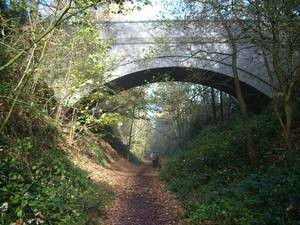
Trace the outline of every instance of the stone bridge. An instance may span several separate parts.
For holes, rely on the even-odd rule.
[[[117,66],[106,74],[106,82],[112,87],[119,90],[124,90],[150,83],[170,80],[197,83],[204,85],[213,87],[235,96],[233,77],[231,65],[231,49],[225,32],[219,22],[180,21],[142,21],[134,22],[129,21],[125,22],[99,22],[99,32],[107,39],[111,40],[111,47],[110,54],[114,59]],[[253,45],[241,39],[238,43],[238,69],[243,93],[246,101],[252,108],[262,104],[271,98],[272,89],[269,83],[261,52]],[[236,30],[238,34],[238,26]]]

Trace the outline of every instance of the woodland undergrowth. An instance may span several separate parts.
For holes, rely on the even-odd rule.
[[[11,224],[84,224],[94,221],[101,225],[105,218],[105,209],[113,197],[113,193],[105,183],[97,183],[90,179],[86,173],[74,165],[68,156],[74,147],[70,145],[65,134],[55,120],[48,116],[49,111],[43,107],[44,103],[43,99],[49,99],[44,95],[51,89],[47,89],[45,85],[40,85],[34,94],[30,93],[32,103],[28,105],[28,96],[25,92],[21,99],[17,103],[13,114],[10,119],[3,135],[1,135],[0,152],[0,224],[6,225]],[[105,161],[101,148],[92,148],[89,150],[94,152],[98,159],[98,163],[103,165]],[[5,114],[11,101],[9,99],[2,102],[1,108],[2,110],[1,115]],[[5,82],[1,86],[1,91],[5,93]],[[89,143],[96,146],[98,143]],[[8,94],[0,93],[4,96]]]
[[[296,145],[294,151],[287,151],[284,147],[279,125],[270,110],[253,117],[251,121],[259,154],[259,160],[256,166],[250,165],[247,160],[245,140],[241,121],[239,119],[232,123],[207,128],[203,130],[189,142],[188,146],[170,160],[169,160],[159,177],[167,183],[168,189],[176,193],[188,212],[187,216],[188,224],[231,225],[260,225],[264,224],[273,225],[295,225],[300,223],[300,155]]]

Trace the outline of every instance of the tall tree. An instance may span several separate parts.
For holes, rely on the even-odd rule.
[[[231,49],[231,67],[234,80],[235,90],[237,98],[239,105],[240,111],[243,121],[247,143],[247,152],[250,160],[253,165],[256,161],[257,152],[256,151],[256,147],[254,141],[252,129],[250,125],[250,121],[249,116],[247,110],[247,106],[243,97],[242,92],[239,76],[238,63],[237,59],[239,50],[238,43],[240,35],[235,29],[236,27],[231,18],[232,18],[234,13],[232,12],[231,1],[211,0],[198,0],[196,1],[192,0],[186,2],[190,3],[194,8],[196,4],[196,10],[193,12],[198,14],[193,16],[196,18],[200,18],[211,19],[219,21],[226,34],[226,38]]]
[[[288,148],[292,149],[292,136],[291,131],[294,111],[295,89],[300,78],[299,45],[299,38],[300,34],[299,23],[299,0],[282,1],[270,0],[271,1],[253,0],[242,1],[240,0],[233,0],[232,5],[235,19],[243,30],[245,37],[254,44],[261,49],[267,72],[269,76],[269,81],[273,89],[273,107],[282,128],[285,141]]]

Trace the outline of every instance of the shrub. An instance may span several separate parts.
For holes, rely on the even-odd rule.
[[[299,153],[295,153],[288,159],[284,150],[272,149],[272,143],[278,132],[279,126],[273,115],[267,111],[253,117],[251,121],[259,154],[259,165],[255,168],[248,163],[243,128],[240,120],[218,127],[211,127],[201,131],[188,145],[188,146],[169,160],[160,175],[161,179],[166,182],[169,189],[176,193],[188,211],[188,219],[191,224],[228,225],[292,225],[299,224],[300,218],[300,179],[299,164],[300,158]]]

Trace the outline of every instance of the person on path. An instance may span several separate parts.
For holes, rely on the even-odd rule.
[[[151,152],[150,157],[152,161],[152,167],[155,168],[155,152],[153,152],[155,151]]]
[[[155,163],[154,161],[155,167],[153,168],[157,168],[159,165],[159,153],[157,150],[154,155],[154,159]]]

